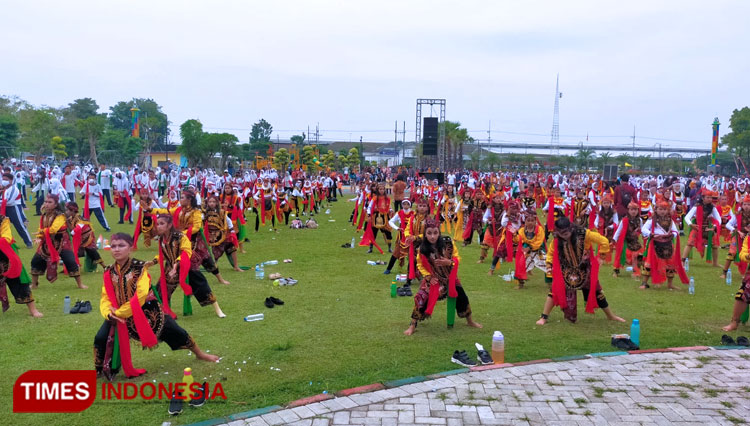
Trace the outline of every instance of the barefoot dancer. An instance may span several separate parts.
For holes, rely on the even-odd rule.
[[[564,313],[565,318],[574,323],[577,319],[577,290],[581,290],[586,301],[586,313],[593,313],[597,305],[604,311],[608,319],[614,321],[624,322],[625,320],[615,315],[611,310],[601,288],[598,277],[599,262],[593,255],[592,245],[597,244],[599,251],[599,255],[602,259],[609,250],[609,243],[607,239],[596,232],[572,224],[567,217],[562,217],[554,222],[554,238],[549,247],[546,258],[548,273],[553,276],[552,288],[547,297],[538,325],[545,325],[554,306],[560,306]]]
[[[133,368],[130,353],[130,338],[141,342],[144,347],[153,347],[160,341],[167,343],[172,350],[187,349],[193,352],[198,359],[216,363],[220,357],[202,351],[188,333],[170,316],[165,314],[151,289],[150,277],[143,261],[131,257],[133,240],[129,234],[118,233],[111,236],[111,253],[116,263],[105,269],[100,305],[100,311],[105,320],[94,338],[94,363],[98,375],[103,375],[109,380],[113,379],[118,370],[112,366],[116,335],[119,343],[120,358],[124,372],[129,377],[134,377],[144,374],[145,370]]]
[[[460,259],[457,249],[449,236],[441,236],[438,221],[429,218],[425,226],[425,237],[421,244],[417,261],[418,268],[423,278],[418,293],[414,296],[415,304],[412,313],[410,326],[403,332],[406,336],[414,333],[418,322],[430,317],[437,301],[448,296],[456,298],[456,310],[459,317],[466,318],[468,326],[482,329],[482,325],[473,321],[469,300],[457,276],[457,270]]]
[[[75,255],[72,250],[70,237],[67,232],[65,215],[62,207],[56,195],[48,195],[45,199],[42,208],[43,213],[40,219],[40,224],[36,239],[38,247],[31,261],[32,289],[38,288],[39,276],[46,273],[46,277],[49,282],[53,282],[57,279],[59,259],[62,260],[69,276],[75,280],[78,288],[84,289],[89,288],[81,283],[80,274],[80,269],[76,261]]]
[[[221,318],[225,316],[218,304],[205,277],[199,270],[201,265],[202,257],[192,250],[190,242],[187,237],[173,227],[172,215],[160,214],[157,218],[156,232],[159,236],[159,252],[153,260],[147,263],[147,267],[159,263],[162,275],[160,279],[160,290],[161,302],[167,313],[174,315],[170,309],[171,296],[178,286],[181,286],[186,295],[194,294],[200,306],[212,305],[217,315]]]
[[[0,215],[0,300],[2,303],[2,311],[5,312],[9,307],[9,303],[6,290],[6,285],[10,290],[17,304],[26,304],[28,308],[30,315],[38,318],[44,316],[37,309],[29,285],[27,275],[24,282],[20,279],[24,274],[22,262],[12,245],[13,241],[10,225],[10,219],[4,215]]]
[[[679,229],[672,219],[670,204],[664,200],[657,202],[656,214],[645,223],[642,228],[642,234],[645,240],[649,240],[647,244],[648,248],[645,263],[645,267],[642,273],[642,282],[641,289],[649,289],[648,280],[650,276],[653,285],[658,286],[667,279],[669,290],[677,290],[672,283],[676,272],[678,272],[683,283],[687,283],[687,278],[682,263],[679,258],[679,244],[675,247],[677,237],[679,233]]]

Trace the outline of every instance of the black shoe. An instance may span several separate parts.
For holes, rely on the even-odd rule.
[[[736,341],[736,343],[739,347],[740,346],[750,347],[750,340],[748,340],[748,338],[744,336],[739,336]]]
[[[82,308],[82,303],[79,299],[75,304],[70,310],[71,315],[72,314],[76,314],[79,313],[81,308]]]
[[[284,302],[280,299],[273,297],[269,297],[270,300],[273,304],[278,305],[284,305]]]
[[[173,392],[172,398],[169,404],[168,413],[171,415],[177,415],[183,412],[183,400],[181,399],[176,398],[176,396]]]
[[[119,222],[116,223],[118,224],[124,224],[124,222],[123,221],[119,221]]]
[[[451,362],[461,365],[465,367],[469,367],[476,366],[476,362],[469,357],[465,351],[460,351],[456,350],[451,358]]]
[[[371,246],[366,253],[370,254],[371,252],[372,254],[373,250]]]
[[[86,301],[82,303],[78,312],[80,314],[90,313],[92,310],[92,306],[90,302],[91,301]]]
[[[613,346],[624,351],[637,350],[639,349],[639,346],[635,344],[632,340],[623,338],[615,338],[613,337],[611,341],[612,346]]]
[[[726,335],[722,335],[721,340],[721,344],[724,346],[735,346],[737,345],[735,341],[732,337],[725,334]]]
[[[266,298],[264,304],[267,308],[274,308],[274,304],[271,300],[270,298]]]
[[[403,289],[404,296],[413,296],[413,294],[410,285],[409,286],[408,284],[404,286]]]
[[[196,398],[192,398],[189,403],[190,406],[195,407],[199,407],[205,404],[206,400],[206,395],[207,385],[205,382],[201,385],[200,390],[200,397]]]
[[[401,287],[398,287],[397,290],[397,295],[400,296],[406,296],[405,291],[404,293],[405,288]]]
[[[478,350],[478,354],[477,358],[480,363],[480,364],[485,365],[493,364],[494,362],[491,356],[488,351],[484,350]]]

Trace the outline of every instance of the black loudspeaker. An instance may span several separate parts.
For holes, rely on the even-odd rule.
[[[427,179],[430,183],[437,178],[439,186],[444,184],[444,173],[423,173],[419,176],[425,177],[423,178]]]
[[[605,181],[612,181],[617,180],[618,176],[617,177],[618,171],[618,165],[604,165],[603,177]]]
[[[433,156],[438,154],[438,149],[437,145],[438,141],[438,117],[424,117],[423,134],[423,155],[433,155]]]

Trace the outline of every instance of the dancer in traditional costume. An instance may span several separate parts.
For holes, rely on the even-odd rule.
[[[9,289],[17,304],[26,304],[31,316],[39,318],[44,315],[37,309],[29,284],[29,279],[15,246],[11,230],[11,222],[9,218],[0,214],[0,301],[2,304],[2,312],[7,311],[10,306],[7,294],[6,287]]]
[[[219,357],[201,350],[190,335],[170,316],[165,314],[151,289],[150,276],[143,261],[131,257],[133,240],[131,236],[123,233],[118,233],[111,236],[111,251],[115,263],[105,269],[100,304],[100,312],[105,319],[94,339],[94,365],[98,376],[102,376],[111,381],[118,371],[120,362],[126,377],[136,377],[146,373],[145,369],[137,369],[132,365],[130,338],[139,341],[144,348],[155,347],[160,340],[167,343],[172,350],[187,349],[194,353],[198,359],[211,362],[218,362]]]
[[[153,199],[148,189],[142,188],[139,192],[139,200],[133,207],[134,211],[139,213],[136,222],[136,228],[133,236],[134,244],[134,249],[137,249],[138,240],[141,235],[143,236],[143,242],[145,247],[150,247],[154,236],[155,215],[152,210],[162,207],[157,200]]]
[[[244,215],[243,201],[238,191],[234,189],[231,183],[227,182],[223,186],[222,192],[220,196],[220,201],[221,207],[231,220],[232,227],[236,235],[239,250],[244,254],[246,253],[243,244],[246,239],[246,221]],[[287,222],[288,220],[288,212],[287,214]]]
[[[670,290],[678,290],[672,285],[675,273],[679,274],[681,280],[685,285],[689,282],[679,255],[679,230],[672,219],[671,206],[668,201],[662,200],[658,202],[655,214],[645,222],[642,228],[642,234],[648,248],[645,263],[645,267],[642,272],[642,280],[641,289],[649,288],[648,280],[651,279],[652,284],[658,287],[666,280]]]
[[[503,228],[502,221],[505,211],[505,207],[503,201],[503,194],[500,192],[496,192],[492,195],[490,205],[484,212],[482,219],[482,223],[485,227],[484,235],[481,241],[481,247],[480,256],[477,263],[483,263],[487,255],[490,246],[493,251],[493,264],[495,264],[494,258],[499,257],[498,253],[500,241],[503,235]],[[495,268],[491,266],[490,275]],[[504,249],[501,253],[505,254]]]
[[[469,214],[471,206],[471,191],[465,189],[459,192],[459,198],[455,208],[456,220],[454,228],[453,238],[454,242],[463,242],[463,235],[466,222],[469,218],[470,214]]]
[[[523,216],[524,220],[523,226],[517,232],[517,245],[515,257],[515,268],[514,277],[517,281],[517,285],[516,289],[523,289],[529,274],[533,269],[539,256],[544,254],[545,247],[544,242],[544,229],[539,222],[535,209],[527,209]]]
[[[730,232],[731,238],[729,249],[721,277],[722,279],[726,279],[726,275],[733,261],[737,263],[741,277],[744,276],[747,269],[747,263],[741,260],[739,256],[741,249],[741,245],[750,231],[750,195],[746,195],[741,202],[741,207],[737,214],[732,217],[726,225],[726,229]]]
[[[569,201],[562,197],[562,190],[558,187],[554,187],[551,194],[542,210],[546,213],[545,241],[554,230],[554,225],[555,221],[565,215]]]
[[[691,249],[695,247],[702,258],[705,252],[707,262],[712,262],[714,267],[718,267],[718,262],[719,230],[721,219],[719,212],[715,207],[713,198],[716,193],[712,191],[704,189],[701,193],[701,199],[697,201],[696,205],[692,207],[685,217],[685,222],[689,224],[691,230],[689,236],[688,242],[682,254],[683,261],[688,258]],[[709,250],[705,250],[707,244]]]
[[[58,262],[62,260],[68,276],[75,280],[78,288],[84,289],[89,288],[81,283],[80,269],[76,261],[76,256],[72,250],[71,240],[67,230],[65,215],[61,204],[56,195],[48,195],[42,207],[43,214],[40,219],[40,225],[36,236],[37,250],[31,260],[32,290],[37,288],[40,275],[45,274],[48,281],[53,282],[57,279],[58,269]]]
[[[175,316],[171,308],[171,296],[179,285],[185,294],[183,314],[188,315],[192,313],[189,300],[189,295],[194,295],[201,307],[212,305],[217,315],[221,318],[225,317],[205,277],[200,271],[202,256],[194,252],[190,240],[181,232],[175,228],[172,215],[162,214],[157,215],[156,231],[159,236],[159,251],[153,260],[147,263],[147,267],[155,264],[159,265],[161,274],[159,288],[159,296],[164,311],[174,318]]]
[[[616,210],[612,206],[613,202],[611,197],[606,195],[600,200],[600,204],[593,222],[593,228],[601,235],[607,238],[612,246],[614,241],[615,227],[619,220]],[[605,260],[608,265],[611,261],[611,251],[605,255]]]
[[[422,279],[419,290],[414,297],[415,303],[411,316],[410,326],[404,332],[405,336],[413,334],[419,321],[423,321],[432,315],[436,302],[447,297],[455,298],[455,307],[457,315],[461,318],[465,318],[468,326],[482,329],[482,325],[472,320],[472,313],[468,297],[462,287],[457,275],[460,259],[457,249],[449,236],[441,236],[438,221],[429,218],[425,227],[424,239],[420,247],[417,263]]]
[[[385,193],[385,185],[379,184],[367,207],[368,219],[369,223],[365,225],[371,227],[372,235],[372,240],[369,244],[369,248],[367,253],[372,253],[373,243],[376,239],[378,231],[382,232],[388,247],[388,252],[392,253],[391,243],[392,241],[392,235],[388,224],[391,212],[390,198]]]
[[[184,234],[191,244],[191,262],[197,265],[202,265],[207,271],[212,273],[221,284],[229,285],[230,283],[222,277],[220,272],[214,261],[211,253],[208,248],[208,244],[203,232],[201,232],[203,224],[202,217],[202,213],[198,205],[195,192],[190,189],[186,189],[181,192],[180,205],[172,209],[152,209],[152,212],[158,215],[167,214],[171,215],[173,219],[173,224],[176,229]]]
[[[547,323],[550,313],[554,306],[559,306],[563,311],[565,318],[574,324],[577,320],[577,291],[581,290],[586,301],[586,313],[594,313],[597,306],[603,310],[608,319],[614,321],[625,322],[625,320],[615,315],[610,308],[599,283],[599,261],[594,257],[593,245],[598,245],[600,259],[610,250],[608,239],[595,232],[572,224],[567,217],[562,217],[554,223],[554,240],[550,243],[547,253],[547,264],[548,272],[552,277],[552,287],[544,306],[541,318],[537,321],[537,325],[543,325]]]
[[[587,198],[583,188],[578,188],[576,191],[576,197],[570,204],[572,219],[576,225],[585,228],[590,228],[589,217],[593,210],[591,203]]]
[[[613,238],[615,246],[614,276],[618,278],[621,268],[625,265],[631,265],[633,268],[632,278],[636,278],[640,277],[643,264],[643,246],[641,242],[641,238],[643,222],[639,213],[640,212],[639,205],[633,201],[628,204],[627,215],[620,220]]]
[[[213,255],[214,261],[217,262],[222,255],[226,254],[229,261],[235,271],[242,272],[242,269],[238,266],[237,257],[238,237],[235,232],[233,222],[229,217],[229,213],[223,210],[221,201],[217,195],[210,195],[207,199],[204,211],[204,224],[203,228],[207,233],[206,238]]]
[[[89,222],[80,218],[78,205],[74,202],[68,202],[66,205],[66,228],[69,230],[72,237],[72,250],[76,257],[76,260],[81,257],[85,257],[86,270],[89,272],[94,272],[99,264],[104,268],[106,267],[97,249],[95,234]]]
[[[479,237],[480,246],[483,243],[484,233],[482,232],[483,228],[482,224],[487,206],[486,200],[484,194],[481,190],[477,189],[473,193],[468,209],[468,215],[464,215],[464,219],[465,223],[462,238],[464,246],[469,246],[472,242],[474,232],[476,232]]]

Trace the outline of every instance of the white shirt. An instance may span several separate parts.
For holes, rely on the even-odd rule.
[[[80,193],[85,195],[88,191],[89,197],[89,208],[101,208],[101,201],[102,193],[101,186],[97,184],[91,185],[87,182],[81,189]]]
[[[97,178],[98,182],[102,189],[109,189],[111,188],[112,180],[112,172],[108,169],[104,169],[106,170],[100,171],[97,174]]]

